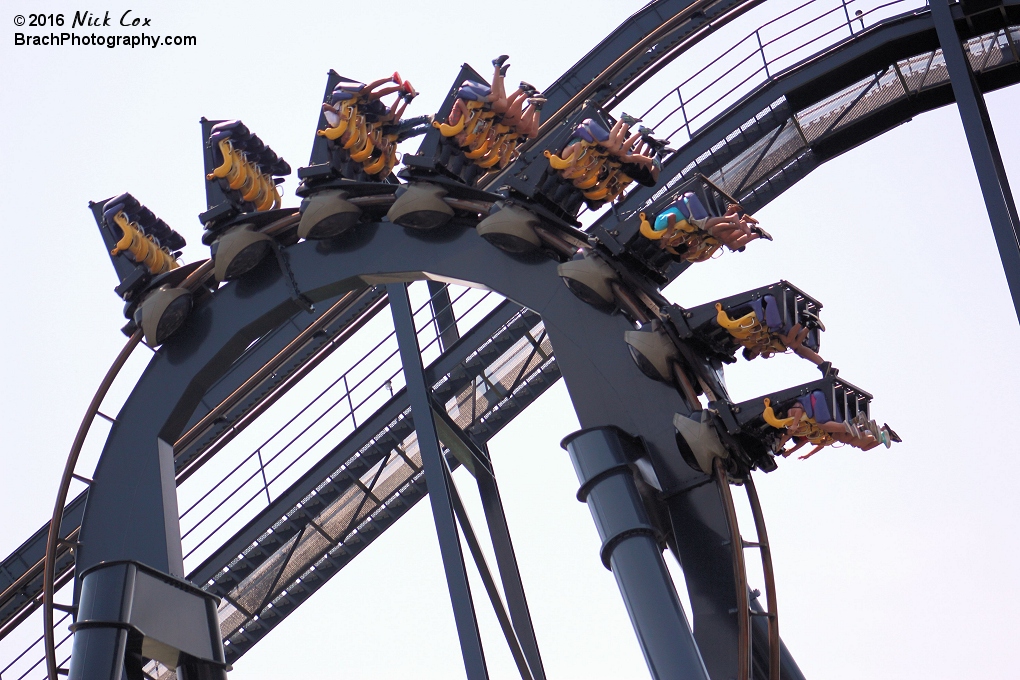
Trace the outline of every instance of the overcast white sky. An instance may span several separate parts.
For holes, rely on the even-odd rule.
[[[808,678],[1015,678],[1017,567],[1015,465],[1020,334],[956,110],[949,107],[918,118],[822,167],[757,215],[776,240],[693,267],[666,291],[679,304],[700,303],[785,278],[825,303],[822,351],[847,379],[876,394],[872,412],[899,431],[905,442],[889,451],[828,450],[808,461],[788,461],[758,482],[773,545],[782,635]],[[485,73],[492,56],[512,54],[510,77],[546,86],[641,5],[623,2],[478,4],[392,3],[181,3],[93,6],[92,12],[149,16],[155,33],[198,36],[198,46],[136,49],[13,47],[13,14],[75,12],[68,2],[4,2],[0,90],[0,183],[6,191],[7,247],[1,251],[4,377],[0,391],[0,554],[6,555],[48,519],[63,462],[84,409],[121,344],[121,304],[111,289],[117,283],[86,203],[129,190],[189,240],[185,261],[207,257],[196,215],[204,209],[199,117],[240,118],[296,167],[306,163],[327,69],[367,81],[399,70],[422,94],[407,115],[431,114],[463,61]],[[586,508],[575,500],[576,478],[558,441],[578,426],[561,383],[491,444],[549,678],[648,677],[612,575],[599,564],[597,533]],[[293,677],[367,678],[385,675],[445,678],[464,676],[427,502],[423,502],[236,665],[232,678]],[[735,365],[726,373],[739,400],[818,376],[804,361],[784,357]],[[1020,95],[1014,87],[988,97],[1007,169],[1019,185],[1016,116]],[[478,609],[493,678],[512,678],[516,671],[483,602]],[[91,473],[102,436],[90,441],[81,471]],[[138,375],[147,356],[139,351],[125,375]],[[11,658],[12,639],[0,643],[0,668]],[[120,382],[109,400],[114,407],[131,386]]]

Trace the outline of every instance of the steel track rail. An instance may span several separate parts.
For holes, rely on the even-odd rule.
[[[43,605],[44,627],[43,636],[48,680],[58,680],[58,669],[55,652],[54,619],[55,568],[57,545],[61,538],[59,529],[71,481],[75,476],[74,471],[86,437],[112,384],[131,355],[142,339],[142,332],[139,327],[130,337],[108,370],[92,399],[80,424],[64,467],[48,531],[43,570]],[[193,291],[206,283],[212,275],[213,262],[209,259],[185,278],[180,287]],[[268,226],[266,231],[283,229],[295,225],[298,220],[292,215]]]
[[[123,364],[139,341],[137,332],[128,342],[114,363],[93,399],[80,427],[66,465],[64,474],[61,481],[61,489],[58,495],[58,501],[55,505],[54,514],[49,526],[46,555],[43,562],[44,586],[44,603],[47,622],[47,631],[49,636],[47,640],[47,667],[51,678],[55,678],[55,659],[51,658],[52,642],[53,595],[55,576],[54,570],[57,553],[57,546],[60,540],[59,533],[60,519],[63,513],[70,480],[74,478],[74,466],[80,453],[81,445],[91,423],[98,411],[99,405]],[[635,57],[634,51],[640,45],[646,45],[655,36],[662,38],[662,33],[650,36],[612,63],[601,75],[605,76],[613,68],[620,69],[627,64],[620,61]],[[575,94],[555,115],[558,115],[568,107],[584,101],[586,96],[595,93],[599,89],[593,82]],[[211,263],[207,263],[187,280],[193,284],[203,277],[207,277],[211,269]],[[290,216],[274,226],[278,232],[296,224],[296,216]],[[671,57],[672,53],[668,53],[653,64],[660,68],[675,56]],[[644,81],[639,76],[630,82],[635,83],[634,89]],[[11,586],[0,596],[0,600],[9,595],[13,586]],[[24,576],[17,581],[19,588],[25,584]],[[561,121],[568,113],[563,113],[555,122]],[[734,16],[741,12],[734,10],[730,13]],[[547,124],[553,124],[554,119],[550,118]],[[603,81],[603,86],[608,80],[608,75]],[[252,389],[256,388],[257,384],[250,385]],[[745,3],[745,5],[752,5],[757,3]],[[699,5],[712,3],[694,3]],[[683,18],[690,18],[690,13]],[[194,440],[185,443],[190,445]],[[628,91],[624,87],[623,94]],[[204,423],[207,427],[211,422]],[[759,518],[755,516],[756,524]],[[680,16],[681,12],[674,19]],[[770,602],[770,612],[772,607]]]
[[[530,150],[543,148],[543,143],[572,114],[579,110],[589,101],[598,104],[615,106],[642,84],[690,48],[721,27],[761,4],[764,0],[723,1],[719,0],[688,0],[660,24],[644,33],[623,30],[644,18],[647,11],[676,5],[668,2],[654,2],[633,17],[553,84],[545,95],[556,105],[564,91],[573,92],[540,126],[536,137],[521,145],[519,159],[479,186],[485,188],[498,186],[531,160],[525,157]],[[628,41],[631,45],[620,53],[615,43]],[[566,86],[571,82],[584,81],[584,85],[575,90]],[[606,53],[616,56],[609,64],[604,63]],[[593,67],[602,70],[591,74]]]

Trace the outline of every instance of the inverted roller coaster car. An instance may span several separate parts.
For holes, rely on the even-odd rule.
[[[545,100],[533,85],[523,82],[510,93],[504,83],[508,57],[502,55],[493,62],[494,69],[491,85],[467,64],[463,65],[449,93],[434,118],[423,142],[417,153],[404,159],[413,176],[436,175],[471,187],[486,175],[504,169],[517,158],[519,146],[537,133],[540,113]]]
[[[277,185],[283,182],[283,177],[292,173],[289,164],[246,127],[240,120],[228,121],[212,121],[202,118],[205,143],[205,158],[207,203],[210,209],[200,217],[208,229],[215,230],[216,223],[240,213],[269,211],[280,207],[281,196]]]
[[[628,250],[657,269],[663,270],[672,263],[695,263],[707,260],[722,252],[723,246],[732,251],[741,251],[752,241],[761,238],[772,240],[771,236],[760,227],[757,220],[744,212],[735,201],[707,179],[700,175],[693,178],[637,214],[638,228],[628,242]]]
[[[179,268],[177,260],[181,254],[180,250],[186,245],[185,239],[128,192],[107,200],[89,204],[120,280],[115,292],[126,301],[136,300],[138,296],[150,286],[153,278]]]
[[[446,97],[431,122],[424,130],[424,137],[418,150],[412,155],[405,154],[401,161],[406,166],[399,175],[408,180],[413,178],[422,179],[438,176],[463,185],[472,186],[489,171],[467,158],[458,141],[465,141],[469,117],[473,117],[475,124],[483,124],[481,116],[485,103],[480,101],[465,102],[459,95],[489,87],[484,78],[468,65],[463,64]]]
[[[660,167],[656,151],[666,146],[654,139],[652,144],[645,144],[643,140],[649,134],[644,127],[638,133],[630,134],[631,126],[641,121],[625,114],[620,119],[611,123],[593,118],[586,118],[576,125],[568,142],[558,153],[545,151],[551,167],[580,190],[589,202],[614,199],[633,180],[649,186],[655,185]],[[647,155],[638,152],[639,144],[642,151],[648,146]]]
[[[663,154],[667,152],[665,141],[653,139],[651,130],[640,126],[633,134],[630,129],[641,121],[626,114],[615,120],[601,109],[594,109],[585,117],[571,124],[571,132],[564,141],[543,152],[548,164],[541,190],[551,201],[558,204],[567,212],[576,211],[582,201],[591,209],[597,209],[606,203],[614,201],[634,182],[653,187],[657,183]]]
[[[186,240],[129,193],[124,193],[106,202],[103,208],[103,220],[112,227],[117,221],[118,213],[123,212],[122,216],[129,222],[133,223],[148,237],[169,252],[180,251],[186,244]]]
[[[687,323],[694,333],[719,359],[732,363],[738,350],[749,360],[760,356],[767,358],[790,349],[819,365],[821,360],[817,353],[820,347],[820,333],[825,329],[819,317],[822,304],[788,282],[781,281],[686,310]]]
[[[397,163],[397,145],[402,140],[425,132],[428,121],[424,118],[403,121],[401,118],[407,106],[418,94],[408,81],[401,79],[398,73],[366,84],[341,77],[331,70],[327,87],[327,96],[322,105],[322,114],[316,136],[326,139],[330,159],[325,176],[365,182],[387,181]],[[392,94],[396,95],[391,104],[386,104],[381,98]],[[306,173],[299,173],[304,178],[309,178]]]
[[[734,436],[749,462],[764,468],[772,462],[764,459],[779,456],[788,456],[810,443],[814,448],[802,457],[810,457],[825,447],[838,443],[850,445],[865,451],[882,444],[888,447],[902,439],[886,424],[880,426],[871,416],[872,395],[830,373],[821,379],[732,406],[729,413],[721,413],[729,434]]]

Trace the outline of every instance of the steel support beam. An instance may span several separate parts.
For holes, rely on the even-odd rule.
[[[473,457],[483,463],[475,465],[475,476],[506,600],[514,630],[535,680],[545,680],[545,674],[533,625],[511,538],[487,446],[478,444],[454,423],[452,419],[440,408],[435,408],[435,414],[445,422],[448,430],[460,439],[459,444],[468,449]]]
[[[601,553],[602,562],[615,576],[653,680],[709,680],[709,675],[664,562],[657,538],[658,530],[653,526],[637,491],[619,429],[610,426],[585,429],[569,435],[562,443],[569,453],[581,485],[576,497],[588,505],[603,543]]]
[[[448,478],[440,449],[432,409],[406,284],[387,284],[387,289],[410,403],[426,478],[432,508],[468,680],[487,680],[488,675],[452,504]]]
[[[523,651],[521,645],[488,565],[456,486],[450,476],[450,487],[455,513],[471,553],[497,619],[499,623],[521,676],[522,680],[535,680]]]
[[[504,255],[470,229],[462,229],[439,242],[406,230],[387,230],[385,238],[368,239],[353,250],[325,251],[310,241],[288,247],[288,255],[298,287],[317,304],[366,286],[408,279],[475,282],[539,313],[583,427],[616,426],[641,435],[663,491],[685,488],[696,474],[675,453],[674,413],[688,413],[677,390],[644,377],[620,338],[634,327],[621,315],[607,315],[581,302],[561,282],[555,263],[547,260],[524,262]],[[98,466],[82,526],[82,546],[78,556],[81,569],[114,559],[155,562],[166,552],[165,537],[152,531],[145,519],[162,510],[160,478],[142,465],[154,463],[138,449],[138,441],[179,438],[200,405],[203,387],[214,384],[255,339],[288,322],[295,310],[289,287],[275,267],[266,266],[246,277],[244,281],[225,285],[193,311],[188,326],[199,330],[170,339],[157,354],[119,413]],[[731,579],[717,587],[712,576],[731,572],[729,556],[712,554],[702,561],[703,572],[686,573],[689,589],[702,597],[692,608],[696,628],[725,631],[709,651],[715,658],[710,667],[724,668],[733,656],[731,641],[725,636],[726,607],[701,606],[733,593]],[[719,514],[714,505],[697,497],[671,516],[686,532],[698,535],[697,528]],[[431,376],[456,368],[458,348],[480,347],[464,337],[432,365]],[[503,420],[495,415],[476,429],[482,434],[497,429]],[[613,551],[614,558],[625,559],[632,540],[625,541]],[[648,591],[651,586],[640,578],[626,586]],[[446,504],[447,527],[454,526],[451,505]],[[287,610],[292,610],[303,598],[288,599]],[[454,559],[460,557],[459,541],[454,541]],[[415,371],[407,372],[411,385],[416,384]],[[696,558],[680,550],[685,563]],[[414,332],[405,308],[407,331]],[[641,601],[655,601],[653,595],[641,595]],[[442,488],[442,477],[428,488]],[[420,415],[423,408],[408,401]]]
[[[430,299],[430,305],[433,312],[434,321],[439,339],[441,351],[444,351],[455,343],[460,337],[447,284],[431,280],[427,282]]]
[[[535,680],[545,680],[545,674],[532,621],[498,489],[494,475],[481,471],[477,478],[478,487],[488,528],[493,545],[497,564],[512,621]],[[482,452],[491,467],[487,450],[483,447]]]
[[[955,26],[948,0],[930,0],[931,12],[966,135],[1016,313],[1020,316],[1020,222],[983,95],[976,81]]]

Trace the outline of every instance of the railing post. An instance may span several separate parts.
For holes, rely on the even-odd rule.
[[[684,127],[687,132],[689,140],[692,137],[689,121],[686,115],[685,107],[683,99],[679,87],[678,87],[676,91],[679,99],[680,111],[682,115],[684,122]]]
[[[357,425],[352,398],[347,378],[346,372],[343,377],[344,386],[349,406],[353,428],[357,430]],[[391,396],[393,394],[391,381],[387,381],[390,391]]]
[[[847,26],[850,31],[852,37],[854,32],[850,15],[848,9],[847,2],[846,0],[842,0],[842,4],[846,18]]]
[[[268,484],[263,461],[261,454],[261,448],[257,449],[257,453],[260,469],[264,484],[264,488],[267,498],[267,503],[270,504],[272,503],[270,494],[268,488]]]
[[[755,35],[757,40],[759,51],[761,55],[767,79],[771,79],[768,66],[768,62],[764,53],[763,45],[760,36],[759,30],[755,30]]]

